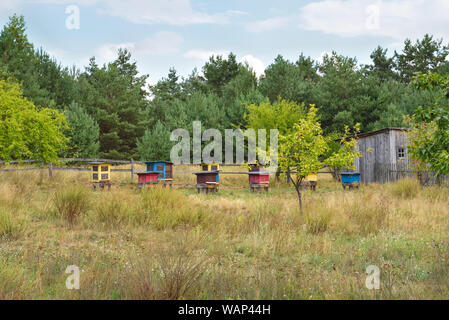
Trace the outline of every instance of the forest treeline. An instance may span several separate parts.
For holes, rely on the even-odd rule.
[[[97,157],[116,159],[140,159],[145,160],[168,159],[172,145],[170,134],[174,129],[184,128],[192,132],[192,122],[198,120],[202,122],[203,129],[214,128],[221,130],[237,127],[245,128],[248,124],[246,113],[258,106],[271,104],[274,108],[284,100],[307,106],[313,104],[319,107],[319,116],[325,133],[344,132],[344,125],[353,126],[359,122],[362,131],[405,126],[404,116],[412,114],[417,107],[432,104],[438,92],[416,90],[409,84],[414,74],[434,72],[444,75],[449,74],[449,45],[431,35],[425,35],[422,39],[406,40],[401,52],[391,52],[379,46],[371,54],[371,64],[360,65],[356,58],[343,56],[334,51],[318,62],[299,53],[297,61],[290,61],[279,55],[266,69],[264,75],[258,78],[247,64],[237,62],[237,57],[232,53],[227,56],[211,56],[200,71],[195,69],[186,77],[180,77],[174,69],[170,69],[167,76],[152,86],[147,85],[148,76],[140,73],[130,52],[124,49],[118,50],[116,60],[99,66],[93,56],[83,70],[74,66],[70,68],[62,65],[41,48],[36,48],[27,38],[25,19],[14,14],[3,28],[0,37],[0,75],[2,80],[19,82],[24,96],[38,108],[49,108],[64,112],[68,126],[64,133],[69,139],[69,148],[60,156]]]

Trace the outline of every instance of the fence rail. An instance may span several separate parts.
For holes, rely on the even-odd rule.
[[[104,159],[88,158],[90,159],[82,158],[62,158],[64,159],[59,159],[58,163],[77,162],[107,162],[113,164],[130,164],[132,168],[128,169],[111,169],[112,172],[130,172],[132,176],[132,179],[134,179],[134,175],[139,171],[136,171],[134,165],[137,164],[143,164],[147,163],[143,161],[127,160],[120,160]],[[53,171],[70,171],[87,172],[91,170],[87,168],[63,167],[55,167],[53,163],[49,163],[48,167],[50,178]],[[11,165],[24,164],[30,164],[39,163],[43,164],[43,160],[33,160],[13,161],[7,162],[1,159],[0,165],[11,164]],[[0,172],[12,172],[40,170],[45,170],[48,168],[43,166],[40,168],[4,169],[0,169]],[[226,171],[222,171],[221,174],[230,175],[237,175],[248,174],[248,172],[242,172],[238,171],[234,172]],[[193,174],[199,170],[189,171],[176,171],[175,169],[174,174]],[[235,167],[241,165],[229,164],[221,164],[221,166],[226,167]],[[286,173],[281,171],[266,171],[270,174]],[[328,171],[321,171],[317,174],[331,174],[334,172]],[[290,173],[295,174],[297,171],[290,171]],[[199,166],[197,165],[189,165],[192,166]]]

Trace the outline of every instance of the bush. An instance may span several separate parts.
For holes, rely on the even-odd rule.
[[[419,193],[421,188],[419,183],[416,179],[407,178],[399,181],[391,185],[391,193],[395,196],[399,198],[408,199],[412,199],[416,197]]]
[[[68,221],[70,224],[74,224],[81,215],[86,213],[90,206],[89,194],[85,188],[77,186],[72,186],[68,188],[58,191],[54,194],[53,201],[59,215]]]

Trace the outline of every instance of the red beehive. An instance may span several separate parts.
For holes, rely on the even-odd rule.
[[[138,177],[138,184],[140,185],[153,184],[157,184],[158,182],[159,173],[157,172],[144,172],[140,173],[137,173]]]
[[[249,183],[251,191],[253,192],[257,189],[259,192],[263,189],[266,191],[270,190],[269,189],[269,184],[270,174],[264,170],[265,165],[261,163],[258,161],[251,163],[249,165],[250,172],[248,173],[249,177]]]
[[[269,184],[269,173],[261,173],[257,172],[259,173],[249,173],[250,179],[250,184]]]
[[[202,170],[204,171],[194,173],[197,177],[197,183],[196,187],[198,193],[202,192],[207,193],[210,191],[214,192],[218,192],[219,182],[219,164],[202,164]]]

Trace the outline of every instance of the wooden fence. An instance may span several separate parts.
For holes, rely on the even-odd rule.
[[[58,167],[53,163],[49,163],[47,166],[43,164],[42,160],[24,160],[22,161],[12,161],[8,162],[4,161],[0,161],[0,165],[13,164],[37,164],[41,167],[29,168],[0,169],[0,172],[16,172],[25,171],[44,170],[48,168],[49,176],[51,179],[53,176],[53,171],[78,171],[82,172],[84,171],[88,172],[92,169],[87,168],[71,167]],[[134,180],[135,170],[135,164],[145,164],[141,161],[136,161],[132,159],[128,161],[124,160],[100,159],[71,158],[65,158],[63,159],[59,159],[58,163],[78,163],[101,162],[107,162],[112,164],[123,165],[130,164],[130,169],[111,169],[111,171],[116,172],[130,172],[132,181]]]
[[[422,184],[426,185],[438,183],[436,176],[430,172],[423,172],[418,176],[414,170],[412,164],[407,162],[403,163],[382,165],[376,165],[375,170],[375,174],[378,182],[383,183],[393,182],[405,178],[419,178]],[[41,167],[5,169],[0,168],[0,172],[14,172],[40,170],[47,170],[48,168],[49,177],[53,177],[53,171],[72,171],[87,172],[91,170],[89,168],[71,167],[66,167],[56,166],[53,162],[45,166],[41,160],[25,160],[21,161],[11,161],[7,164],[37,164]],[[97,159],[75,158],[65,158],[63,159],[59,159],[58,164],[64,163],[68,164],[73,163],[106,162],[117,165],[130,165],[130,169],[111,169],[112,172],[129,172],[133,181],[137,172],[135,164],[146,164],[143,161],[127,160]],[[248,172],[238,171],[232,172],[228,171],[224,171],[220,174],[233,175],[247,174]],[[175,169],[174,173],[183,174],[189,174],[196,171],[176,171]],[[449,185],[449,175],[442,178],[442,182]],[[319,174],[330,173],[334,173],[330,171],[320,171]],[[7,161],[0,161],[0,165],[6,165]],[[221,166],[239,166],[237,165],[224,165]],[[268,172],[271,174],[275,174],[278,172]],[[191,165],[196,167],[198,165]]]
[[[380,183],[384,183],[393,182],[403,179],[407,178],[418,179],[422,185],[434,185],[439,183],[437,177],[434,172],[430,171],[422,171],[418,173],[415,169],[413,162],[403,162],[403,163],[375,165],[374,171],[375,175],[375,179]],[[449,185],[449,175],[441,177],[440,183],[444,184]]]

